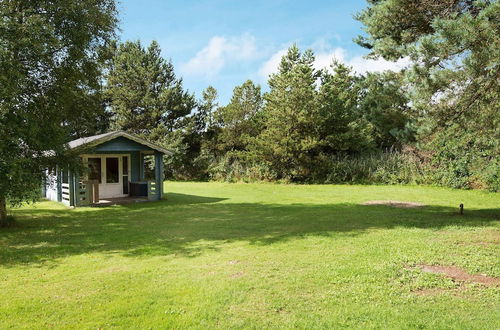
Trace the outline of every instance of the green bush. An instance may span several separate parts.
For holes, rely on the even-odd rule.
[[[351,155],[332,157],[329,161],[328,166],[329,170],[325,179],[325,183],[362,183],[385,184],[405,184],[428,183],[426,172],[423,165],[417,157],[411,154],[389,151],[391,152],[380,152],[361,155],[349,156]]]
[[[284,181],[288,182],[340,184],[349,183],[356,184],[432,184],[463,189],[479,188],[494,191],[500,190],[500,166],[497,158],[484,159],[482,164],[479,164],[476,158],[472,159],[469,155],[462,155],[453,159],[447,156],[431,154],[424,157],[414,150],[408,149],[403,152],[391,150],[354,155],[347,154],[330,156],[320,155],[315,157],[309,169],[299,178],[288,180],[278,180],[278,174],[268,165],[262,162],[247,160],[244,155],[227,154],[211,164],[208,169],[209,180],[232,182]]]
[[[208,171],[210,179],[215,181],[238,182],[242,181],[245,182],[272,181],[277,181],[277,175],[270,167],[263,163],[256,163],[246,160],[245,157],[239,157],[228,153],[223,157],[209,167]]]
[[[418,158],[414,155],[391,151],[389,152],[379,152],[357,155],[320,156],[316,157],[312,167],[307,176],[303,176],[303,179],[294,179],[298,182],[319,183],[365,183],[390,184],[429,183],[426,172]],[[242,181],[246,182],[265,181],[277,181],[277,175],[270,167],[260,163],[252,163],[239,158],[226,155],[209,168],[209,175],[211,180],[233,182]]]

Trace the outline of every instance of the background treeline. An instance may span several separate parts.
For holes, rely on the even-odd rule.
[[[174,151],[174,157],[168,159],[165,172],[170,179],[201,180],[252,181],[256,180],[325,183],[361,182],[366,183],[429,183],[461,188],[478,188],[499,189],[499,115],[500,49],[499,34],[500,10],[498,1],[425,1],[374,0],[356,17],[364,24],[366,34],[358,38],[357,43],[371,50],[370,57],[391,60],[409,58],[413,64],[401,72],[370,73],[358,76],[349,67],[334,61],[329,69],[317,70],[313,67],[314,55],[310,49],[302,52],[294,45],[281,60],[278,72],[268,78],[269,91],[263,94],[260,86],[248,80],[235,88],[229,105],[218,104],[216,89],[208,86],[199,100],[183,89],[182,80],[175,76],[172,64],[161,57],[158,44],[154,42],[146,49],[137,41],[114,46],[104,89],[111,128],[127,130],[144,136]]]
[[[173,65],[161,56],[158,43],[154,42],[146,48],[138,42],[126,42],[113,47],[104,89],[106,98],[109,129],[121,129],[141,135],[174,151],[174,156],[167,159],[165,171],[167,178],[179,180],[271,181],[322,183],[417,183],[438,184],[461,188],[486,188],[497,190],[499,186],[497,142],[492,136],[480,136],[478,131],[471,131],[470,122],[457,120],[450,127],[445,123],[448,112],[437,112],[435,108],[444,106],[435,101],[425,103],[408,76],[411,71],[356,74],[352,69],[332,59],[331,68],[320,70],[314,69],[314,54],[310,49],[302,52],[294,45],[282,59],[277,72],[269,77],[269,92],[262,93],[261,87],[249,80],[235,87],[229,104],[219,105],[216,89],[209,86],[198,99],[183,88],[181,79],[175,76]],[[495,123],[490,123],[492,129],[498,128]],[[472,115],[469,120],[479,120]]]
[[[63,163],[78,170],[78,157],[64,146],[68,140],[109,130],[121,129],[141,135],[174,151],[174,157],[168,158],[165,172],[168,178],[186,180],[262,180],[304,182],[429,183],[464,188],[500,189],[499,169],[500,25],[500,2],[485,0],[367,0],[367,7],[355,17],[364,25],[364,33],[355,42],[370,50],[369,57],[389,60],[410,59],[411,66],[398,73],[356,75],[344,64],[333,62],[328,71],[313,68],[314,53],[292,46],[280,63],[278,72],[269,77],[267,93],[250,80],[236,87],[229,104],[219,104],[216,90],[209,86],[198,99],[184,88],[170,61],[163,58],[156,41],[145,47],[139,42],[117,42],[118,11],[114,0],[27,1],[23,0],[0,1],[0,187],[0,224],[5,224],[7,200],[12,204],[37,198],[43,170]]]
[[[159,46],[155,41],[146,49],[138,42],[126,42],[112,48],[113,53],[103,92],[109,101],[107,110],[110,129],[125,130],[141,135],[174,151],[174,156],[167,160],[166,173],[169,178],[193,180],[280,180],[302,182],[414,182],[420,179],[419,172],[408,173],[394,164],[414,159],[398,153],[404,144],[412,143],[415,135],[407,100],[402,87],[401,73],[388,72],[379,74],[356,75],[349,67],[333,60],[330,69],[316,70],[313,65],[315,56],[309,49],[302,53],[295,45],[291,47],[281,61],[278,72],[269,77],[269,92],[263,94],[260,86],[249,80],[234,89],[229,105],[219,105],[214,87],[205,88],[199,101],[183,89],[182,80],[176,77],[172,64],[161,57]],[[390,179],[384,169],[399,177]]]

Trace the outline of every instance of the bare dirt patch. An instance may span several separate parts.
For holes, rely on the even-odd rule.
[[[485,230],[481,231],[472,237],[473,238],[470,243],[472,244],[476,244],[485,246],[489,246],[500,245],[500,229],[494,229],[490,230]]]
[[[500,278],[488,276],[484,274],[470,274],[458,267],[452,266],[443,266],[421,265],[416,266],[422,270],[422,271],[431,273],[440,274],[448,277],[458,281],[464,281],[468,282],[479,283],[488,286],[500,286]]]
[[[383,205],[400,208],[413,208],[426,206],[424,204],[416,202],[399,201],[391,200],[371,200],[373,201],[368,201],[361,204],[364,205]]]
[[[237,278],[241,277],[245,275],[245,273],[240,271],[240,272],[235,273],[230,275],[230,278]]]
[[[98,272],[105,273],[114,273],[127,271],[129,269],[122,267],[109,267],[111,268],[102,269]]]
[[[426,289],[422,289],[413,291],[411,292],[418,296],[436,296],[448,292],[448,290],[441,288],[428,288]]]
[[[462,298],[466,297],[465,293],[467,289],[467,288],[462,282],[458,287],[454,288],[438,288],[440,287],[432,288],[423,288],[411,291],[411,293],[417,296],[424,297],[435,297],[443,295],[452,295],[456,297]]]

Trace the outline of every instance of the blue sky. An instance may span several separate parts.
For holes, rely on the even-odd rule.
[[[192,1],[186,0],[122,0],[119,6],[120,12],[121,40],[141,40],[145,45],[154,40],[159,41],[164,57],[172,59],[177,75],[183,78],[185,87],[200,97],[201,91],[210,84],[218,90],[221,104],[225,104],[231,96],[233,88],[249,78],[262,85],[265,91],[267,76],[275,70],[282,54],[291,44],[296,43],[301,49],[312,48],[316,54],[316,64],[318,68],[328,66],[333,57],[352,66],[357,72],[378,71],[385,69],[397,69],[405,63],[390,63],[382,60],[370,61],[362,57],[368,52],[351,41],[361,32],[361,24],[352,18],[354,14],[365,7],[365,0],[326,1],[258,0],[249,1],[207,0]]]

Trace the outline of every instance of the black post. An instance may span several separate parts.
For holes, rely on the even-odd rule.
[[[460,215],[464,215],[464,205],[462,202],[459,207],[460,207]]]

